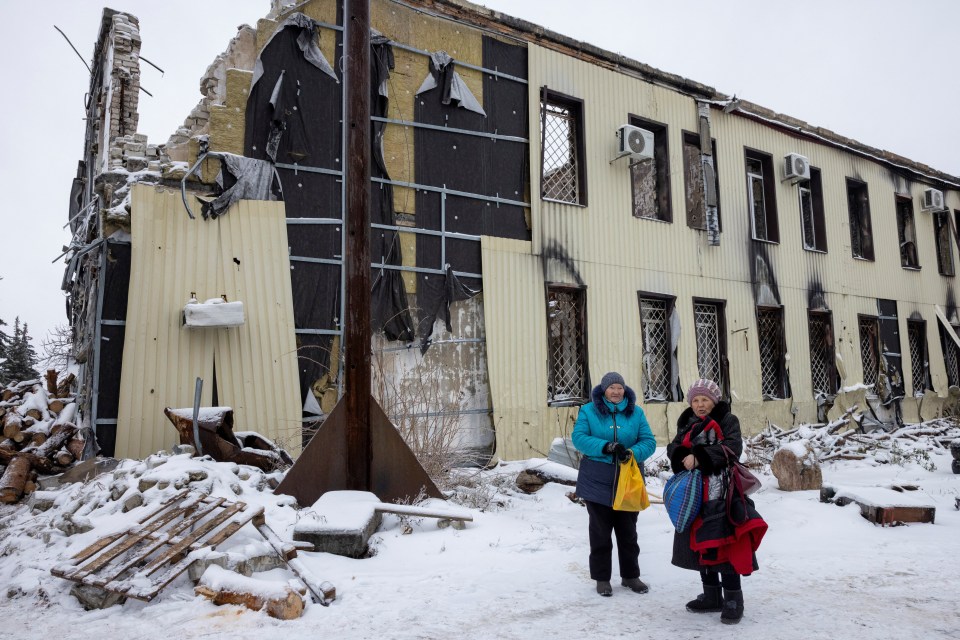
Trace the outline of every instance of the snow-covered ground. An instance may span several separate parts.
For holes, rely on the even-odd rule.
[[[763,474],[764,486],[753,498],[771,527],[758,553],[760,571],[744,579],[745,617],[738,627],[720,625],[718,614],[688,614],[683,604],[699,592],[698,575],[671,566],[672,526],[658,503],[639,515],[641,577],[652,586],[648,595],[636,595],[615,583],[614,598],[599,598],[588,575],[587,511],[564,496],[571,488],[551,482],[531,496],[518,491],[512,481],[523,467],[549,466],[550,471],[576,473],[542,459],[508,463],[463,482],[476,485],[472,521],[464,530],[440,529],[432,518],[408,520],[385,514],[382,528],[371,539],[372,557],[358,560],[320,553],[300,553],[315,575],[336,585],[338,598],[329,608],[309,603],[302,618],[285,622],[235,606],[215,606],[195,593],[185,573],[148,604],[134,600],[103,610],[87,611],[69,594],[71,583],[51,575],[50,567],[109,531],[125,526],[149,507],[121,514],[112,500],[86,513],[81,508],[74,519],[88,518],[95,529],[67,537],[56,526],[73,499],[110,493],[111,476],[64,487],[53,510],[32,513],[26,505],[0,506],[0,638],[218,638],[272,640],[302,637],[359,638],[722,638],[807,640],[960,638],[960,513],[954,506],[960,494],[960,477],[951,473],[948,451],[931,453],[933,472],[911,461],[902,466],[864,461],[829,462],[823,468],[824,482],[844,486],[919,485],[914,495],[937,506],[936,523],[879,527],[862,518],[855,503],[844,507],[820,503],[816,491],[781,492],[774,477]],[[204,486],[214,494],[265,506],[268,525],[288,540],[299,513],[286,500],[256,489],[262,478],[260,472],[178,457],[148,472],[161,481],[198,466],[209,474]],[[261,535],[248,525],[221,548],[245,551],[264,544]],[[294,576],[283,568],[254,575],[270,581],[288,581]],[[127,460],[122,468],[142,473],[142,463]],[[164,492],[154,487],[143,495],[156,500]],[[660,493],[662,479],[649,481],[651,492]]]

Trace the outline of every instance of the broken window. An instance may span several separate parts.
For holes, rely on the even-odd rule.
[[[933,213],[934,228],[938,270],[940,274],[947,276],[954,276],[955,272],[952,245],[950,241],[950,220],[948,211],[939,211]]]
[[[798,186],[803,244],[805,250],[827,252],[827,247],[823,195],[820,169],[810,167],[810,179],[801,181]]]
[[[856,258],[874,260],[874,253],[867,183],[847,177],[847,193],[852,255]]]
[[[700,377],[713,380],[726,393],[726,344],[724,339],[725,333],[722,302],[694,301],[694,317],[697,348],[697,355],[698,373]]]
[[[586,205],[586,182],[585,177],[583,115],[583,101],[551,91],[544,87],[541,94],[541,123],[542,149],[541,194],[543,199],[582,205]]]
[[[903,268],[920,269],[918,256],[912,199],[898,196],[896,200],[896,213],[901,264]]]
[[[863,371],[863,384],[868,385],[873,385],[877,383],[880,363],[879,334],[878,318],[870,316],[858,316],[859,324],[859,333],[861,356]]]
[[[930,387],[929,372],[929,363],[927,353],[926,326],[924,321],[907,320],[908,334],[908,343],[911,361],[912,381],[913,392],[916,397],[923,396],[926,389]]]
[[[634,217],[672,222],[670,188],[669,157],[667,143],[667,127],[663,124],[631,116],[629,124],[651,131],[654,135],[654,158],[636,161],[631,160],[630,166],[632,195],[632,209]]]
[[[811,379],[814,396],[835,394],[839,387],[835,358],[835,349],[832,328],[831,317],[828,312],[816,311],[810,311],[808,317],[811,371]]]
[[[960,386],[960,350],[953,338],[941,324],[939,328],[940,337],[948,383],[951,386]],[[960,332],[960,326],[952,325],[955,334]]]
[[[761,392],[764,400],[775,399],[785,398],[786,378],[784,364],[784,337],[783,316],[781,308],[761,308],[757,307],[757,322],[761,377]]]
[[[772,157],[768,154],[745,148],[745,162],[747,181],[748,201],[753,239],[772,242],[779,242],[779,235],[776,206],[774,173]]]
[[[671,341],[670,316],[673,310],[673,299],[648,297],[641,295],[639,299],[643,353],[642,359],[644,400],[666,402],[674,399],[671,392],[673,375],[672,368],[672,355],[675,348]]]
[[[717,207],[718,223],[720,219],[719,188],[717,173],[717,164],[716,141],[711,140],[714,166],[709,170],[713,172],[712,180],[705,180],[701,149],[701,139],[699,134],[683,131],[683,154],[685,194],[687,225],[693,228],[706,230],[706,206],[707,198],[706,190],[710,185],[717,199]]]
[[[548,404],[580,404],[589,397],[587,369],[586,330],[586,305],[584,288],[565,285],[547,285],[548,372]]]

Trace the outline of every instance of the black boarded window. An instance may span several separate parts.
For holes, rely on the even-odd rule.
[[[838,378],[836,369],[835,354],[831,317],[828,312],[816,311],[810,311],[808,318],[812,388],[815,396],[824,394],[829,395],[835,393],[838,389]]]
[[[847,190],[849,221],[851,240],[851,249],[853,257],[869,260],[874,260],[874,251],[868,192],[866,183],[852,178],[846,178]]]
[[[863,372],[863,384],[868,385],[875,385],[878,379],[880,360],[878,317],[860,315],[858,318],[860,347]]]
[[[705,180],[705,176],[701,153],[701,139],[699,134],[683,131],[683,153],[685,196],[687,225],[696,229],[706,229],[706,190],[709,186]],[[717,175],[717,156],[716,141],[712,140],[712,150],[714,163],[712,181],[712,187],[717,196],[717,208],[718,222],[720,222],[719,185]]]
[[[916,236],[912,199],[898,196],[896,200],[896,214],[901,265],[905,268],[920,269]]]
[[[586,183],[583,120],[583,100],[553,92],[544,87],[541,92],[541,195],[543,199],[582,205],[586,205]]]
[[[908,342],[911,365],[913,394],[917,397],[923,396],[924,392],[929,386],[929,361],[927,353],[926,326],[925,322],[908,320],[907,324],[908,332]]]
[[[637,161],[631,160],[630,164],[632,199],[632,210],[634,217],[658,220],[668,222],[672,221],[670,185],[669,156],[667,142],[667,126],[631,115],[629,124],[651,131],[654,135],[654,158]]]
[[[639,300],[643,353],[642,358],[644,399],[649,402],[666,402],[673,399],[671,394],[672,376],[671,361],[675,345],[671,345],[670,317],[674,303],[673,298],[648,297],[640,294]]]
[[[701,378],[711,379],[718,384],[726,397],[726,374],[727,364],[725,336],[725,325],[723,313],[723,304],[719,302],[694,300],[694,313],[695,331],[697,346],[697,355],[698,373]]]
[[[586,292],[584,288],[566,285],[547,285],[548,392],[548,403],[552,405],[579,404],[589,397],[587,369],[586,328]]]
[[[803,246],[805,250],[827,252],[827,240],[825,224],[825,215],[821,174],[819,169],[811,167],[810,172],[811,176],[809,180],[801,181],[798,186],[799,200]]]
[[[940,337],[948,383],[951,386],[960,386],[960,350],[953,338],[941,324],[939,326]],[[960,327],[953,326],[954,334],[960,332]]]
[[[764,400],[785,398],[784,338],[783,317],[782,308],[757,308],[757,322],[761,378],[761,392]]]
[[[748,199],[748,205],[753,239],[772,242],[779,242],[779,233],[777,217],[773,163],[771,155],[750,149],[745,149],[745,163]]]
[[[940,211],[933,214],[938,271],[941,274],[947,276],[955,276],[955,271],[952,244],[950,241],[950,220],[948,211]]]

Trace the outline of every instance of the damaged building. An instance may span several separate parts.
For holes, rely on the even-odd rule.
[[[663,443],[685,405],[684,389],[700,376],[717,380],[748,432],[830,420],[853,413],[875,426],[938,416],[960,382],[960,322],[955,295],[960,179],[529,23],[459,0],[371,0],[371,291],[375,396],[400,429],[456,430],[459,447],[482,460],[525,458],[545,453],[555,437],[568,435],[592,385],[606,370],[619,370],[635,389],[659,440]],[[104,454],[139,457],[172,444],[174,433],[163,417],[163,408],[193,406],[196,378],[203,379],[201,405],[233,407],[236,427],[269,435],[295,453],[342,393],[344,307],[343,10],[335,0],[277,1],[255,28],[244,26],[201,80],[202,100],[168,142],[152,145],[137,130],[140,41],[136,17],[105,9],[93,60],[85,146],[71,198],[71,242],[64,282],[81,375],[83,418]]]

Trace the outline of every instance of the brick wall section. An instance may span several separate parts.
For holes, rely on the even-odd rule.
[[[110,133],[109,138],[111,149],[117,137],[136,134],[139,119],[138,108],[140,85],[140,72],[139,55],[141,44],[138,19],[130,14],[118,13],[113,16],[110,40],[112,44],[111,99],[108,106]]]

